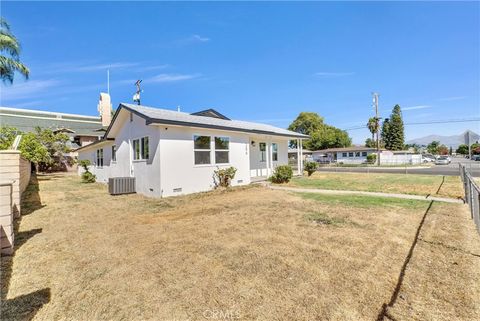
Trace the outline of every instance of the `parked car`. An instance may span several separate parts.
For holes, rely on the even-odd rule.
[[[429,156],[423,155],[422,156],[422,163],[427,163],[436,161],[435,160],[435,159]]]
[[[450,162],[447,156],[441,156],[437,158],[435,162],[436,165],[446,165],[450,164]]]
[[[480,161],[480,155],[473,155],[472,158],[473,161]]]

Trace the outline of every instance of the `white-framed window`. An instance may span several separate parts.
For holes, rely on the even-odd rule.
[[[260,162],[266,162],[266,143],[262,142],[260,143],[259,144],[260,158]]]
[[[193,139],[194,141],[194,164],[196,165],[200,165],[211,164],[211,137],[209,136],[205,136],[195,135]]]
[[[138,139],[134,139],[132,142],[133,154],[133,159],[136,160],[145,160],[149,159],[149,138],[150,137],[146,136]]]
[[[365,156],[363,157],[367,156],[367,152],[362,152],[362,156]]]
[[[360,157],[361,153],[359,152],[355,152],[355,157]]]
[[[99,167],[103,167],[103,163],[104,159],[103,154],[103,149],[97,149],[96,154],[96,166]]]
[[[215,146],[215,163],[218,164],[228,164],[229,162],[229,138],[227,137],[216,137],[214,138]]]
[[[272,143],[272,161],[278,161],[278,144],[276,143]]]
[[[347,152],[343,152],[342,155],[342,157],[346,158],[348,155],[348,153]]]
[[[111,149],[112,159],[111,157],[112,162],[116,162],[116,145],[112,145]]]
[[[349,154],[349,157],[354,157],[354,153],[352,152],[347,153]]]

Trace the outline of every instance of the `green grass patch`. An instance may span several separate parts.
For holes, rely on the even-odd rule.
[[[382,207],[417,209],[426,208],[429,201],[391,198],[374,196],[352,195],[330,195],[314,193],[297,193],[305,199],[317,201],[328,204],[335,205],[341,205],[351,207],[363,208]]]

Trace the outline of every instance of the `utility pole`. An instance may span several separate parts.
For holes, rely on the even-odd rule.
[[[376,160],[378,167],[380,164],[380,145],[379,141],[380,121],[378,109],[378,100],[379,94],[375,92],[372,93],[373,97],[373,102],[375,109],[375,117],[377,130],[376,133],[376,142],[377,156],[377,160]]]

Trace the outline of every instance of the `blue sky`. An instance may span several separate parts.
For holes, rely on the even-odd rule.
[[[111,92],[114,108],[121,102],[131,102],[136,79],[143,79],[142,104],[190,112],[213,107],[231,118],[264,122],[285,128],[302,111],[314,111],[324,117],[326,122],[343,129],[363,125],[373,113],[371,91],[379,91],[381,116],[387,116],[396,102],[402,106],[405,123],[480,117],[480,4],[476,2],[441,3],[335,2],[320,3],[266,2],[233,3],[221,2],[192,3],[128,2],[88,2],[82,3],[48,2],[25,3],[2,2],[1,13],[10,23],[13,31],[23,44],[22,60],[31,68],[31,79],[25,83],[19,76],[14,85],[1,87],[1,105],[5,106],[95,115],[99,92],[106,91],[106,69],[110,69]],[[480,122],[406,126],[407,139],[435,133],[445,135],[458,134],[469,128],[480,133]],[[361,143],[370,135],[366,129],[349,131],[355,143]]]

